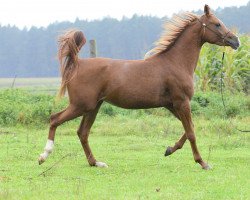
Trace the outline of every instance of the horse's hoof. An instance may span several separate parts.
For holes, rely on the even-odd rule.
[[[202,169],[207,170],[211,170],[212,168],[210,165],[206,164],[206,165],[202,167]]]
[[[171,155],[172,153],[172,147],[167,147],[166,151],[164,155],[167,156]]]
[[[40,165],[46,161],[44,159],[41,155],[38,159],[38,161],[39,165]]]
[[[108,165],[106,163],[100,162],[96,162],[95,165],[96,167],[107,168],[108,168]]]

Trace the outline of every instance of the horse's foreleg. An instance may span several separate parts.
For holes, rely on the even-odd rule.
[[[97,162],[90,148],[88,141],[90,130],[96,118],[96,116],[101,105],[101,101],[94,110],[89,112],[84,115],[79,128],[77,132],[84,151],[87,159],[90,166],[104,167],[108,167],[107,166],[105,163],[101,162]]]
[[[50,126],[48,138],[46,145],[44,149],[44,152],[41,154],[40,155],[38,160],[39,164],[42,164],[47,158],[52,151],[54,146],[54,140],[56,129],[58,126],[65,122],[75,118],[81,115],[83,115],[82,114],[81,110],[72,105],[71,104],[68,108],[58,113],[54,114],[51,115],[50,120]]]
[[[182,148],[187,139],[185,132],[181,137],[175,144],[173,147],[169,146],[167,148],[165,154],[165,156],[168,156],[172,154],[177,150]],[[180,120],[180,118],[178,114],[175,109],[171,106],[165,108],[169,109],[172,113],[173,113],[176,118]]]
[[[185,130],[186,137],[190,142],[194,158],[195,162],[199,163],[202,167],[204,169],[208,169],[210,168],[208,164],[203,161],[201,156],[198,150],[196,143],[196,138],[194,132],[194,127],[192,121],[190,105],[189,101],[184,101],[186,102],[181,103],[176,110]]]
[[[182,148],[187,139],[185,132],[181,137],[178,142],[177,141],[173,147],[168,146],[166,152],[165,151],[165,156],[168,156],[172,154],[177,150]]]

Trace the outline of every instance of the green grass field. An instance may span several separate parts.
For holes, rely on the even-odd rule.
[[[209,171],[204,171],[193,160],[190,146],[187,141],[183,149],[168,157],[163,156],[166,146],[174,144],[183,131],[180,123],[172,117],[168,117],[149,115],[144,115],[140,117],[118,115],[114,117],[106,116],[101,114],[94,125],[90,138],[90,144],[94,154],[98,160],[106,162],[110,167],[106,169],[88,166],[81,146],[76,133],[79,120],[64,125],[58,128],[54,151],[49,158],[43,165],[39,166],[37,160],[38,156],[43,150],[47,136],[47,127],[40,128],[19,126],[11,127],[1,127],[0,132],[0,199],[250,199],[249,187],[250,183],[249,178],[250,152],[249,148],[250,138],[249,133],[240,133],[234,130],[233,124],[243,126],[249,122],[249,118],[235,119],[231,122],[227,120],[217,119],[208,120],[196,116],[194,120],[196,127],[198,145],[204,159],[208,161],[214,168]],[[39,176],[44,171],[58,162],[52,169]],[[59,161],[64,155],[68,155],[64,160]]]
[[[214,168],[209,171],[202,170],[200,166],[194,162],[189,142],[185,144],[183,149],[168,157],[163,156],[168,145],[173,145],[179,138],[184,131],[180,122],[163,109],[137,110],[125,110],[116,108],[107,104],[103,104],[90,135],[90,145],[95,156],[99,160],[107,163],[110,168],[104,168],[89,167],[76,133],[80,119],[69,122],[59,127],[57,131],[54,151],[44,164],[39,166],[37,160],[46,143],[48,131],[48,120],[51,113],[60,110],[66,106],[67,102],[66,98],[59,102],[55,103],[55,95],[51,95],[40,87],[35,87],[38,92],[28,89],[0,89],[0,199],[91,199],[151,199],[237,199],[250,199],[249,187],[250,183],[250,172],[249,168],[250,162],[250,134],[238,132],[235,128],[248,129],[250,118],[250,105],[249,96],[242,94],[224,94],[228,110],[224,112],[219,93],[205,93],[197,92],[191,102],[198,147],[202,156]]]

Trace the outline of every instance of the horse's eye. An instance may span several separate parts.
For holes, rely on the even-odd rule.
[[[220,23],[217,23],[216,26],[218,28],[221,26]]]

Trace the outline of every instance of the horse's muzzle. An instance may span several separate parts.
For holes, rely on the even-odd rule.
[[[229,46],[235,50],[238,49],[239,45],[240,47],[240,42],[238,37],[234,36],[235,37],[230,37],[225,40],[225,43]]]

